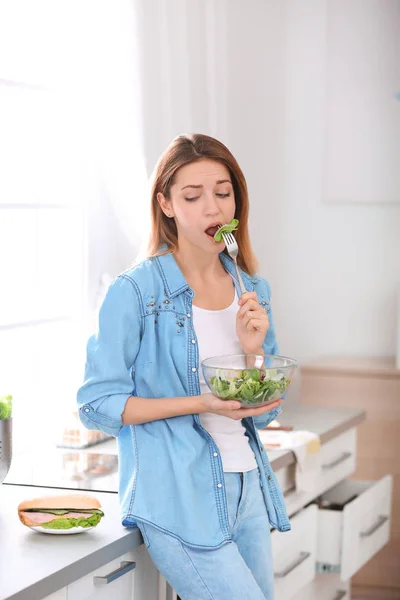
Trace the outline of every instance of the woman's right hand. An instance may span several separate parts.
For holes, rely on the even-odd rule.
[[[266,406],[255,408],[243,408],[238,401],[222,400],[211,393],[201,394],[200,399],[201,403],[204,408],[203,412],[207,412],[224,416],[231,418],[235,420],[240,420],[246,417],[250,417],[257,416],[270,411],[281,405],[281,400],[276,401]]]

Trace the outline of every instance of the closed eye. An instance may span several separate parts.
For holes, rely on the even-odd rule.
[[[216,196],[220,198],[226,198],[230,196],[232,194],[229,192],[224,194],[222,193],[217,193]],[[201,196],[196,196],[194,197],[185,197],[185,200],[189,202],[192,202],[197,200]]]

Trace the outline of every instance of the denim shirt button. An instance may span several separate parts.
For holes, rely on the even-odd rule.
[[[196,343],[195,339],[192,339],[191,342],[192,344],[196,344]]]
[[[86,413],[90,411],[90,410],[87,406],[84,410]]]
[[[186,316],[188,317],[186,318],[191,318],[191,314],[189,313],[188,312]]]
[[[214,457],[217,457],[218,455],[217,451],[216,453],[215,451],[213,454]]]
[[[217,486],[218,488],[222,488],[222,484],[220,483],[218,483]]]
[[[193,374],[194,373],[198,370],[194,367],[192,369]]]

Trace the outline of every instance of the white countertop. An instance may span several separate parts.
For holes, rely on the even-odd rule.
[[[80,534],[70,535],[61,535],[39,534],[22,525],[17,514],[17,506],[23,500],[30,497],[61,493],[57,489],[19,485],[1,484],[0,492],[0,600],[39,600],[138,546],[143,542],[139,531],[126,529],[121,525],[118,498],[117,493],[107,492],[85,492],[98,498],[106,515],[96,528]],[[288,405],[278,419],[282,425],[292,425],[296,430],[305,429],[320,434],[321,442],[325,443],[345,431],[360,424],[365,418],[365,411],[358,409],[351,409],[303,406],[289,407]],[[272,467],[276,471],[294,462],[294,457],[292,451],[268,451]],[[99,452],[116,453],[116,444],[114,438],[94,447]]]
[[[96,528],[79,534],[69,535],[55,535],[35,532],[22,524],[18,517],[17,506],[24,499],[37,496],[59,494],[60,490],[2,484],[0,490],[0,600],[39,600],[99,567],[136,547],[143,542],[138,529],[130,530],[122,526],[120,520],[118,497],[116,493],[84,492],[96,497],[100,502],[105,515]]]

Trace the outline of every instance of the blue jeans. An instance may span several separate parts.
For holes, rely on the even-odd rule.
[[[260,485],[258,469],[243,473],[225,473],[225,479],[229,518],[233,541],[215,550],[202,550],[189,547],[183,544],[177,539],[147,524],[138,523],[149,553],[154,563],[182,600],[273,600],[273,576],[270,529],[266,507]]]

